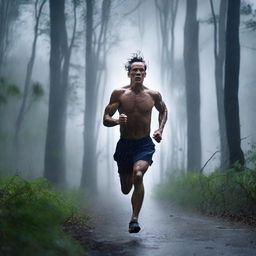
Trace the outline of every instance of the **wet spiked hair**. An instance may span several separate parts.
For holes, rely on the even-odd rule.
[[[143,58],[140,53],[139,51],[138,53],[136,53],[132,54],[132,56],[125,65],[125,68],[129,73],[131,69],[131,65],[135,62],[140,62],[144,64],[145,70],[146,72],[147,66],[144,59]]]

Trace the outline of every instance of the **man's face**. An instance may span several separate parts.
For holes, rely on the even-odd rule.
[[[145,69],[145,65],[141,62],[135,62],[131,65],[131,69],[129,73],[128,72],[128,77],[130,78],[132,83],[137,83],[142,84],[146,75]]]

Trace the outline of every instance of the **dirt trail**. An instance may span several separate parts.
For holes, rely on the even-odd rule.
[[[128,234],[128,224],[130,216],[130,196],[117,197],[112,195],[109,200],[103,199],[98,199],[90,206],[90,210],[92,217],[92,224],[94,228],[90,233],[89,249],[84,256],[165,256],[211,256],[215,255],[236,256],[249,256],[256,255],[256,230],[240,224],[225,221],[213,218],[206,217],[181,211],[166,203],[156,201],[148,196],[146,196],[139,220],[142,230],[137,234]]]

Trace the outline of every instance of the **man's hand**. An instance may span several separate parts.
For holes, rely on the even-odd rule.
[[[119,124],[122,125],[126,124],[127,122],[127,116],[124,114],[120,114],[119,119]]]
[[[162,139],[162,133],[159,129],[155,131],[153,135],[153,139],[154,138],[156,142],[160,143]]]

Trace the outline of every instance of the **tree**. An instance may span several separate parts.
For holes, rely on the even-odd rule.
[[[173,170],[171,169],[177,170],[182,164],[179,158],[181,151],[177,149],[180,147],[181,143],[179,133],[182,129],[184,122],[181,116],[178,114],[180,106],[179,101],[183,101],[184,95],[180,85],[178,81],[177,82],[176,69],[178,68],[175,61],[175,28],[176,20],[178,9],[178,0],[162,0],[164,1],[155,0],[155,4],[157,12],[157,16],[159,21],[160,37],[159,36],[160,44],[161,68],[161,83],[166,92],[167,101],[170,106],[170,124],[172,125],[167,125],[171,143],[167,142],[168,144],[165,146],[170,148],[170,153],[167,160],[167,170]],[[161,154],[161,158],[160,179],[162,180],[164,176],[163,172],[166,167],[164,165],[164,154]]]
[[[161,36],[161,65],[163,69],[163,74],[166,81],[162,81],[166,84],[166,82],[169,86],[173,86],[170,79],[170,72],[171,74],[173,70],[174,60],[174,50],[175,36],[174,31],[177,13],[178,5],[178,1],[176,0],[164,0],[158,1],[160,0],[155,0],[155,5],[158,13]]]
[[[199,23],[196,18],[197,12],[197,0],[186,0],[186,13],[184,33],[184,60],[185,74],[186,96],[187,124],[187,165],[188,171],[199,171],[201,163],[201,143],[200,120],[200,86],[199,63],[199,48],[198,44],[199,34]]]
[[[18,15],[19,0],[0,0],[0,76],[2,73],[2,68],[7,52],[9,44],[9,37],[11,26],[13,22]]]
[[[29,61],[27,65],[26,75],[23,93],[22,101],[17,118],[15,128],[15,135],[14,142],[17,149],[18,147],[18,139],[21,126],[23,120],[27,109],[27,103],[31,86],[31,82],[34,64],[36,56],[36,49],[38,36],[39,24],[42,11],[44,6],[46,2],[46,0],[41,0],[43,1],[36,0],[34,4],[35,16],[34,37],[32,47],[31,55]]]
[[[99,126],[99,122],[96,116],[99,96],[98,92],[100,88],[102,76],[106,65],[106,49],[108,25],[110,14],[111,0],[103,0],[101,8],[101,16],[97,27],[95,24],[94,13],[96,2],[93,0],[86,0],[86,43],[85,64],[86,68],[85,73],[85,82],[86,86],[85,91],[85,103],[86,103],[84,115],[84,147],[82,169],[81,187],[85,187],[92,191],[96,191],[97,187],[97,158],[98,154],[97,149],[97,141]]]
[[[74,21],[73,32],[70,44],[68,46],[68,38],[66,29],[65,12],[64,14],[65,6],[65,0],[56,1],[54,0],[50,0],[50,36],[51,40],[50,63],[50,92],[49,105],[47,129],[45,153],[45,167],[44,174],[46,178],[55,183],[65,183],[65,148],[66,126],[67,94],[69,75],[70,59],[74,43],[76,27],[76,3],[74,0]]]
[[[234,167],[236,163],[238,163],[243,166],[244,164],[244,155],[241,146],[240,130],[239,107],[238,93],[239,85],[239,78],[240,56],[239,30],[240,16],[240,0],[234,0],[232,1],[228,1],[227,26],[226,27],[226,47],[225,70],[225,77],[224,100],[226,126],[228,145],[230,154],[229,163],[230,167]]]
[[[217,101],[218,121],[219,125],[220,145],[220,151],[221,155],[220,160],[220,167],[223,171],[227,167],[228,151],[227,144],[226,127],[225,123],[224,106],[224,71],[225,49],[225,38],[226,22],[227,4],[227,0],[221,0],[219,10],[219,21],[217,24],[217,18],[214,11],[213,0],[210,0],[211,10],[213,19],[214,31],[214,47],[215,69],[215,75],[216,95]]]

